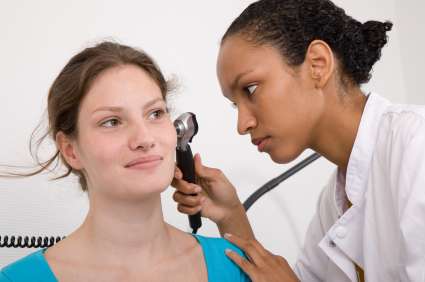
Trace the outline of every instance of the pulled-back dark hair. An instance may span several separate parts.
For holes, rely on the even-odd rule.
[[[290,66],[297,66],[303,63],[310,43],[315,40],[323,40],[328,44],[338,59],[344,81],[348,78],[349,82],[359,85],[370,80],[372,67],[381,55],[381,49],[387,42],[386,32],[392,29],[392,22],[369,21],[363,24],[347,15],[344,10],[328,0],[261,0],[251,4],[235,19],[226,32],[222,39],[222,44],[230,35],[241,35],[247,40],[255,44],[268,44],[278,49]]]

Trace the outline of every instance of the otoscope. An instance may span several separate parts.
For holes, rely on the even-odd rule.
[[[177,142],[176,153],[177,165],[182,172],[184,180],[191,183],[195,183],[195,173],[193,155],[189,143],[191,143],[193,138],[198,132],[198,126],[195,114],[189,112],[181,114],[174,122],[174,125],[176,129],[178,138]],[[189,224],[192,229],[192,233],[195,234],[202,224],[200,211],[196,215],[189,215]]]

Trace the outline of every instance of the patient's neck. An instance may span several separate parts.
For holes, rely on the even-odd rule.
[[[172,240],[169,226],[164,222],[161,204],[160,194],[156,194],[141,201],[125,201],[90,198],[90,208],[87,216],[82,226],[77,230],[75,235],[82,240],[88,249],[95,254],[102,257],[106,262],[114,263],[118,259],[123,263],[134,261],[136,257],[140,264],[140,260],[158,258],[159,254],[166,254],[170,247]]]

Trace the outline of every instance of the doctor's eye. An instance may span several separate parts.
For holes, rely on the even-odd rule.
[[[244,91],[249,95],[255,94],[254,93],[256,90],[258,85],[254,84],[244,87]]]

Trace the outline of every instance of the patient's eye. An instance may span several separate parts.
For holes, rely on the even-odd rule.
[[[157,120],[163,117],[168,111],[165,109],[157,109],[153,111],[149,114],[149,119],[153,120]]]
[[[100,124],[103,127],[110,128],[118,126],[120,124],[120,120],[117,118],[112,118],[108,119],[104,121]]]

